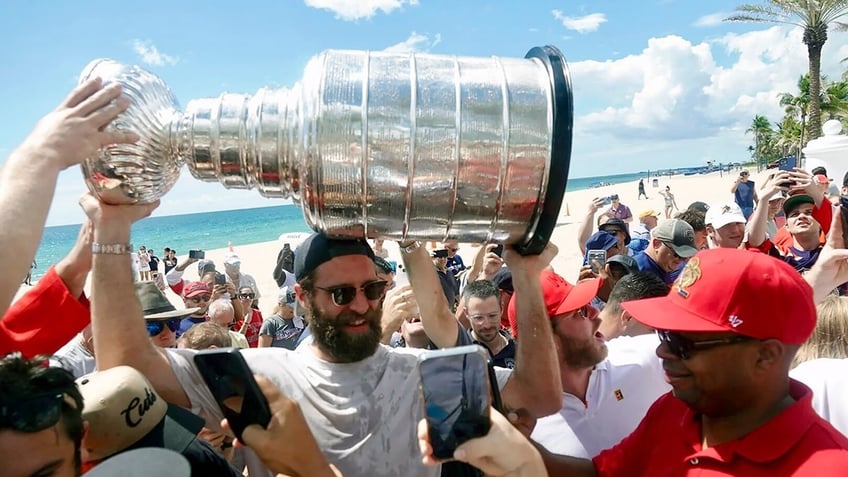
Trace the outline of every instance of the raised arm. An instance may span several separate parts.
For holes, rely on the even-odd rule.
[[[3,272],[0,276],[0,316],[7,310],[23,279],[29,270],[41,239],[49,208],[52,201],[59,173],[67,168],[80,163],[101,147],[109,144],[133,142],[139,139],[134,134],[123,132],[111,132],[103,130],[114,118],[128,107],[129,101],[121,96],[121,89],[117,84],[104,88],[100,79],[93,79],[76,88],[56,109],[41,119],[26,139],[7,159],[0,174],[0,241],[4,245],[0,251],[0,261],[3,265]]]
[[[578,231],[577,241],[581,252],[581,256],[586,254],[585,245],[586,242],[592,234],[595,227],[595,214],[603,205],[603,199],[595,197],[587,208],[586,214],[580,224]]]
[[[848,252],[845,248],[845,242],[843,232],[843,225],[840,212],[833,214],[829,232],[827,236],[827,241],[814,265],[808,272],[804,274],[804,278],[813,289],[814,295],[814,302],[817,304],[824,300],[835,289],[841,285],[848,282]]]
[[[410,253],[403,251],[410,243],[400,243],[401,253],[411,286],[419,307],[424,329],[429,339],[439,348],[447,348],[456,346],[459,329],[459,325],[446,299],[443,291],[432,260],[424,247],[418,247]]]
[[[768,215],[768,201],[775,195],[789,188],[780,185],[789,182],[789,173],[785,171],[780,171],[768,180],[763,190],[763,200],[756,208],[748,222],[748,245],[752,247],[758,247],[765,242],[767,233],[766,226]]]
[[[562,388],[559,367],[555,351],[551,324],[547,314],[541,288],[540,275],[557,253],[557,247],[549,242],[542,254],[522,256],[510,248],[505,249],[504,257],[513,277],[514,294],[518,333],[516,363],[512,376],[507,382],[502,392],[503,402],[508,409],[525,408],[537,416],[545,416],[555,412],[561,408]]]
[[[105,205],[89,194],[85,194],[79,202],[94,225],[94,242],[103,245],[123,245],[128,247],[123,253],[94,253],[92,263],[92,328],[98,367],[102,370],[121,365],[128,365],[142,372],[162,397],[168,402],[185,407],[190,407],[190,402],[170,366],[164,352],[152,343],[145,327],[142,309],[135,294],[130,258],[130,228],[133,223],[147,216],[158,206],[158,202],[146,205],[118,206]]]
[[[83,294],[83,289],[91,264],[91,223],[87,220],[81,227],[77,240],[70,252],[53,267],[23,296],[11,305],[0,323],[0,355],[15,351],[19,351],[29,357],[41,354],[53,354],[90,323],[90,311],[88,301]]]

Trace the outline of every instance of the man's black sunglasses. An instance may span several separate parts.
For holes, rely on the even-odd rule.
[[[181,318],[170,318],[172,319],[153,321],[146,321],[147,330],[150,337],[154,337],[160,334],[164,329],[166,325],[170,331],[175,332],[180,328]]]
[[[76,408],[76,404],[70,396],[64,393],[53,392],[32,397],[22,401],[7,403],[0,403],[0,429],[9,428],[21,432],[30,433],[40,431],[56,424],[61,416],[63,403],[68,403],[70,407]]]
[[[255,294],[253,293],[241,293],[237,295],[237,298],[244,299],[253,299],[255,298]]]
[[[358,290],[362,290],[368,300],[376,300],[382,298],[386,288],[387,282],[382,280],[378,280],[367,283],[361,287],[347,286],[341,286],[326,288],[316,286],[315,288],[325,291],[331,294],[334,303],[338,306],[343,306],[347,305],[353,301],[357,294]]]
[[[657,330],[657,334],[661,342],[665,343],[673,354],[684,360],[689,359],[694,351],[706,349],[714,347],[752,341],[756,341],[756,338],[749,337],[740,335],[726,338],[700,341],[694,341],[681,335],[677,332],[662,330]]]

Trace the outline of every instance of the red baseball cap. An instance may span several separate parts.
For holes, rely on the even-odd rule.
[[[776,339],[787,344],[801,344],[807,340],[815,327],[817,318],[812,289],[795,269],[782,261],[762,253],[743,250],[718,248],[699,252],[687,263],[667,296],[626,302],[620,305],[638,321],[652,328],[673,331],[696,332],[720,332],[729,331],[757,339]]]
[[[562,277],[551,270],[546,270],[541,273],[540,278],[542,292],[548,317],[550,318],[574,311],[590,303],[595,296],[601,284],[601,280],[597,279],[586,280],[575,285],[570,284]],[[517,326],[515,308],[516,294],[512,295],[508,307],[508,317],[512,334],[517,337]]]
[[[185,288],[183,294],[184,298],[190,298],[198,295],[205,294],[211,294],[212,292],[205,283],[199,281],[195,281],[189,283]]]

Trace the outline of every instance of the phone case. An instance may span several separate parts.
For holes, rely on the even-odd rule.
[[[438,459],[450,459],[458,446],[470,439],[486,435],[491,425],[489,410],[492,404],[488,351],[477,345],[470,345],[427,352],[419,358],[420,387],[425,417],[428,423],[429,437],[434,457]]]
[[[253,378],[253,374],[243,357],[240,351],[234,348],[203,350],[194,355],[194,361],[204,381],[221,409],[222,413],[227,419],[236,437],[240,439],[243,431],[248,425],[255,424],[266,427],[271,419],[270,407],[264,395]]]

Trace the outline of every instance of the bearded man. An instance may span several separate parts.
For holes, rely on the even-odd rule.
[[[304,470],[301,475],[321,475],[328,462],[335,465],[345,475],[437,477],[441,468],[424,466],[419,453],[416,428],[423,412],[417,363],[421,350],[381,347],[381,305],[386,283],[377,277],[373,251],[364,239],[332,239],[322,234],[313,234],[302,243],[295,254],[295,293],[312,330],[313,341],[293,351],[282,348],[255,348],[241,351],[252,371],[268,378],[299,405],[323,455],[309,463],[298,462]],[[165,401],[194,410],[206,419],[207,425],[220,431],[221,412],[194,365],[194,350],[162,350],[151,345],[144,328],[142,311],[134,297],[129,255],[96,253],[93,259],[92,294],[92,318],[95,342],[103,343],[98,348],[98,365],[104,369],[125,364],[142,371]],[[555,411],[559,385],[547,387],[547,394],[532,383],[554,381],[555,367],[550,329],[544,330],[544,310],[538,276],[557,251],[552,244],[539,256],[522,256],[508,248],[504,258],[521,283],[517,290],[525,293],[519,307],[529,313],[521,323],[529,337],[532,328],[540,329],[536,340],[528,338],[525,348],[527,359],[526,373],[495,368],[505,407],[526,408],[539,415]],[[128,243],[131,223],[149,214],[157,205],[109,206],[86,194],[80,202],[94,224],[95,243]],[[427,297],[427,304],[421,304],[422,318],[447,324],[452,317],[425,249],[407,243],[403,248],[407,261],[413,258],[430,266],[418,266],[410,277],[417,294]],[[454,345],[460,329],[453,319],[452,328],[436,326],[432,337],[438,346]],[[272,475],[269,469],[247,454],[246,462],[251,477]],[[301,446],[300,440],[286,445]],[[539,364],[552,363],[541,370]]]

